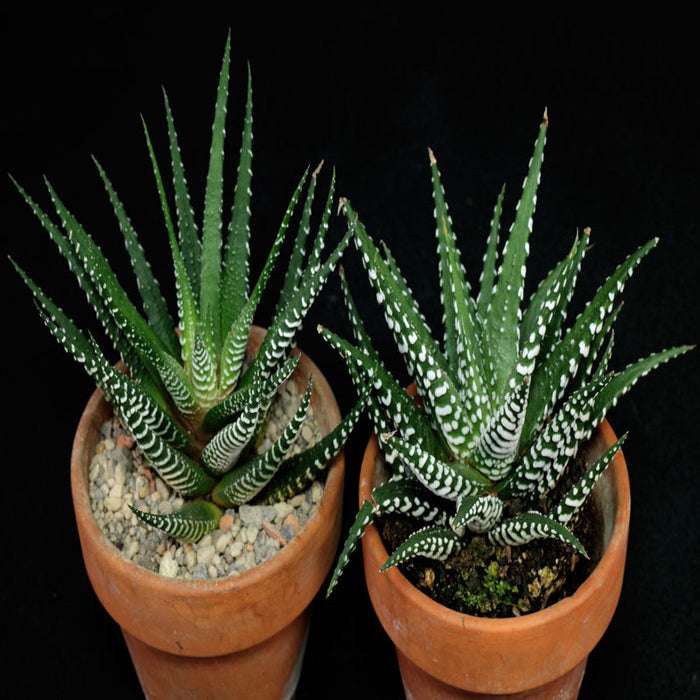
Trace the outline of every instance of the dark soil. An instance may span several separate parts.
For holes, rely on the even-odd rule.
[[[482,536],[466,534],[463,548],[444,562],[418,557],[399,565],[400,570],[415,586],[437,602],[456,611],[476,616],[497,618],[516,616],[540,610],[572,594],[588,576],[595,566],[598,547],[598,514],[593,498],[589,497],[573,529],[591,559],[584,558],[569,545],[551,538],[538,539],[521,546],[493,546]],[[407,517],[390,514],[378,519],[378,528],[387,549],[390,553],[412,532],[424,524]],[[582,460],[571,461],[551,499],[555,503],[568,486],[586,468]],[[506,504],[507,517],[519,513],[519,502],[510,502]],[[539,505],[545,513],[548,503]]]

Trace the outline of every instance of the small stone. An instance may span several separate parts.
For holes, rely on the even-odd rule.
[[[294,513],[290,513],[285,519],[283,524],[283,528],[291,527],[294,533],[297,534],[301,528],[299,521]]]
[[[286,502],[281,502],[273,505],[276,514],[274,520],[277,522],[283,522],[294,510],[293,506]]]
[[[208,573],[208,569],[207,565],[203,564],[197,564],[194,569],[191,576],[195,579],[200,579],[200,580],[209,578]]]
[[[122,498],[115,496],[109,496],[104,499],[104,504],[107,509],[113,512],[120,510],[122,506]]]
[[[243,551],[244,544],[239,541],[235,541],[231,543],[229,548],[229,552],[232,558],[236,559],[236,558],[240,557]]]
[[[311,488],[312,500],[313,503],[319,503],[323,495],[323,488],[318,481],[314,481]]]
[[[159,478],[156,481],[156,488],[160,496],[163,500],[167,500],[169,496],[169,492],[168,488],[164,482]]]
[[[197,556],[194,550],[188,550],[185,556],[185,565],[187,569],[190,573],[193,573],[195,567],[197,562]]]
[[[139,550],[139,542],[131,539],[124,549],[123,552],[126,558],[132,561]]]
[[[266,533],[274,540],[278,541],[282,546],[286,546],[287,541],[275,527],[270,523],[266,521],[263,521],[263,528]]]
[[[228,532],[219,532],[214,532],[213,541],[214,547],[216,552],[222,553],[226,550],[230,543],[232,539]]]
[[[208,545],[203,547],[199,547],[197,551],[197,564],[209,564],[211,561],[215,553],[215,549],[213,545]]]
[[[234,522],[233,516],[229,514],[225,514],[220,518],[219,523],[219,528],[222,532],[226,532],[230,530]]]
[[[178,565],[170,551],[167,551],[162,558],[159,567],[159,573],[164,576],[170,578],[176,577],[178,572]]]
[[[242,525],[247,526],[255,526],[258,528],[261,526],[263,517],[262,512],[262,508],[259,506],[242,505],[239,509],[239,513]]]
[[[115,466],[114,472],[115,486],[118,485],[121,489],[126,481],[126,468],[124,462],[118,462]]]
[[[118,436],[117,441],[117,445],[120,447],[132,448],[134,445],[134,440],[129,436],[123,433]]]

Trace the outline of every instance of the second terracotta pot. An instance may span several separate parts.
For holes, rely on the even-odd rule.
[[[394,642],[407,698],[436,700],[490,698],[517,698],[521,700],[573,699],[577,698],[588,656],[610,623],[620,595],[626,555],[630,513],[629,481],[624,457],[621,450],[596,485],[593,494],[601,514],[602,550],[600,560],[592,573],[574,594],[541,611],[507,619],[489,619],[458,613],[435,602],[412,585],[396,567],[379,573],[388,555],[376,526],[369,525],[362,539],[365,576],[374,610],[386,632]],[[360,503],[370,498],[371,490],[386,478],[377,439],[373,435],[364,454],[360,480]],[[586,449],[586,458],[590,464],[617,440],[610,426],[605,420],[595,432]]]
[[[95,392],[87,405],[76,434],[72,455],[71,476],[74,505],[85,566],[94,590],[108,613],[121,627],[145,695],[149,700],[185,698],[249,698],[257,700],[276,700],[292,697],[299,677],[310,616],[309,606],[332,566],[340,534],[344,465],[342,451],[327,469],[324,494],[313,516],[296,537],[271,559],[238,576],[206,581],[171,580],[126,560],[101,532],[91,514],[88,473],[100,426],[112,413],[100,390]],[[337,403],[323,375],[309,358],[303,354],[292,378],[304,393],[310,372],[313,376],[312,408],[324,435],[341,421]],[[258,328],[251,329],[248,352],[257,352],[265,332]]]

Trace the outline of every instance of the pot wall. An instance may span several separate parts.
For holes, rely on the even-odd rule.
[[[515,618],[490,619],[461,614],[441,606],[412,586],[396,566],[383,573],[378,572],[388,555],[376,527],[369,525],[362,539],[365,574],[370,597],[379,620],[397,648],[407,697],[465,698],[523,693],[553,683],[544,695],[526,694],[523,698],[549,697],[576,698],[588,655],[600,639],[612,618],[621,590],[629,528],[630,506],[629,481],[623,453],[619,451],[593,491],[603,516],[604,553],[591,575],[573,595],[541,611]],[[373,435],[365,452],[360,479],[360,503],[369,498],[372,487],[381,481],[380,467],[382,462],[377,441]],[[591,439],[587,453],[590,462],[617,439],[605,420]],[[432,688],[429,696],[419,682],[438,678],[441,688]],[[411,687],[414,680],[418,689]]]
[[[321,586],[333,562],[340,534],[344,464],[342,451],[328,467],[324,494],[316,511],[298,535],[274,557],[239,576],[207,581],[170,580],[124,559],[118,550],[106,539],[92,517],[88,489],[88,471],[101,423],[112,413],[100,390],[93,394],[80,421],[73,448],[71,474],[74,507],[85,565],[95,592],[110,616],[120,625],[129,646],[142,683],[148,697],[180,697],[174,689],[164,692],[145,686],[155,676],[173,680],[180,674],[191,675],[195,666],[204,670],[203,680],[194,683],[202,688],[213,673],[221,677],[216,683],[228,688],[228,694],[184,695],[188,697],[230,697],[233,688],[242,687],[239,697],[272,698],[288,697],[286,687],[299,665],[308,626],[307,608]],[[304,390],[311,372],[314,380],[312,399],[313,413],[324,434],[341,421],[337,403],[324,377],[312,361],[303,354],[292,379]],[[290,659],[266,665],[264,673],[253,663],[244,663],[268,653],[256,648],[271,638],[278,648],[292,648]],[[244,694],[244,666],[251,675],[251,688],[261,684],[261,673],[273,688],[267,693]],[[256,351],[266,331],[253,327],[247,349]],[[150,668],[155,658],[165,662],[164,670],[155,672]],[[275,666],[279,666],[281,678],[273,682]],[[138,670],[139,654],[144,657],[142,670]]]

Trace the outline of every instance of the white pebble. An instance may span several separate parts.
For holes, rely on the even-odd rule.
[[[170,551],[167,551],[161,560],[159,568],[159,573],[164,576],[170,578],[177,576],[178,570],[178,565]]]
[[[110,496],[104,499],[104,504],[107,509],[113,512],[120,510],[122,506],[122,501],[120,497]]]
[[[213,545],[207,545],[203,547],[200,546],[197,551],[197,564],[209,564],[212,560],[215,553],[215,549]]]

